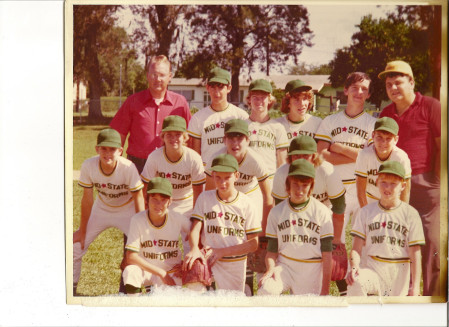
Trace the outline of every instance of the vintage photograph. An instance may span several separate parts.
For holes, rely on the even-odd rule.
[[[66,265],[67,303],[104,306],[346,306],[355,303],[427,303],[447,301],[447,155],[447,4],[442,1],[395,3],[296,2],[248,4],[156,3],[102,3],[70,0],[65,3],[66,234]]]

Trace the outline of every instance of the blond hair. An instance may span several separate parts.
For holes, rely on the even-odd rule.
[[[157,55],[152,57],[151,57],[147,64],[147,72],[148,72],[152,64],[167,64],[169,68],[169,71],[171,71],[171,64],[167,57],[164,55]]]
[[[181,132],[183,135],[183,139],[182,144],[183,146],[187,146],[187,143],[189,139],[189,136],[187,132]],[[164,137],[167,132],[161,132],[160,137],[162,141],[164,144],[165,146]]]
[[[276,98],[270,93],[269,95],[269,99],[268,110],[269,110],[273,107],[276,102]],[[256,91],[250,91],[245,98],[246,105],[251,109],[251,103],[250,99],[252,92],[258,92]]]
[[[289,106],[290,104],[290,100],[294,93],[295,94],[305,94],[307,99],[309,100],[309,105],[307,109],[308,110],[312,109],[313,103],[313,99],[314,95],[313,90],[308,90],[310,91],[291,92],[293,93],[291,95],[288,91],[285,95],[282,100],[281,107],[281,112],[288,114],[290,110]]]

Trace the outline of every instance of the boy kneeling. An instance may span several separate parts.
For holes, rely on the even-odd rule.
[[[333,229],[332,214],[329,208],[313,197],[311,195],[314,185],[315,171],[314,165],[304,159],[298,159],[291,163],[286,183],[286,187],[289,198],[274,207],[270,212],[267,225],[266,236],[269,240],[266,261],[267,271],[260,281],[258,295],[280,295],[282,291],[290,289],[292,294],[296,295],[305,294],[328,295],[332,268],[332,251]]]
[[[172,200],[172,185],[166,178],[156,177],[149,181],[147,191],[147,196],[148,210],[142,211],[132,217],[126,248],[126,267],[123,272],[123,278],[127,295],[140,293],[142,285],[146,286],[155,285],[181,285],[181,279],[173,274],[180,271],[180,265],[182,258],[179,246],[179,238],[181,231],[181,226],[182,222],[172,215],[168,210]]]
[[[421,252],[420,245],[425,245],[422,223],[418,213],[413,207],[400,200],[401,193],[406,186],[404,168],[398,161],[386,161],[379,168],[377,184],[380,194],[380,200],[365,206],[357,214],[351,234],[353,235],[353,246],[350,256],[351,269],[347,277],[349,296],[364,296],[368,295],[393,296],[419,295],[420,291],[421,269]],[[366,262],[361,263],[361,251],[365,247]]]

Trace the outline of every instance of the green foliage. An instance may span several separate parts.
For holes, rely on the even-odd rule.
[[[191,34],[194,50],[186,54],[186,60],[180,68],[180,74],[187,77],[193,77],[204,76],[210,68],[207,63],[214,63],[231,71],[232,81],[231,102],[238,102],[239,84],[239,75],[243,67],[247,67],[250,73],[257,64],[261,70],[269,71],[270,66],[280,66],[292,57],[295,63],[304,46],[311,46],[312,33],[308,27],[309,23],[307,9],[302,6],[292,6],[270,5],[261,6],[255,5],[201,5],[185,15],[186,19],[190,21],[192,30]],[[202,74],[197,73],[202,70]]]
[[[297,65],[292,67],[290,67],[289,72],[290,75],[330,75],[332,71],[332,70],[329,64],[323,64],[319,65],[307,64],[304,62],[302,62]]]
[[[369,101],[379,107],[382,100],[387,100],[384,84],[377,76],[384,69],[387,62],[393,60],[402,60],[409,62],[414,72],[417,90],[424,93],[429,90],[431,79],[429,64],[429,39],[425,32],[410,20],[401,15],[396,16],[392,13],[389,18],[373,19],[371,15],[365,16],[357,26],[359,30],[353,35],[351,45],[337,50],[334,59],[329,63],[332,70],[330,77],[333,87],[342,86],[348,74],[355,71],[361,71],[369,74],[372,80],[373,92]]]

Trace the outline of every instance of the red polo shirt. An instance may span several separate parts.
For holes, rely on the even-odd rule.
[[[383,109],[379,117],[390,117],[396,120],[399,126],[399,138],[397,146],[405,151],[408,155],[411,162],[412,174],[415,175],[431,171],[433,170],[436,150],[435,139],[441,136],[441,105],[439,101],[431,97],[424,96],[417,92],[414,101],[408,109],[400,116],[398,115],[395,103],[392,103]]]
[[[187,101],[183,96],[168,90],[161,104],[157,105],[149,90],[147,89],[132,95],[125,101],[111,122],[110,127],[116,130],[121,134],[125,135],[129,134],[127,153],[138,158],[146,159],[151,152],[162,145],[162,141],[160,135],[164,118],[170,115],[178,115],[185,118],[187,127],[190,120],[191,115]]]

